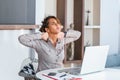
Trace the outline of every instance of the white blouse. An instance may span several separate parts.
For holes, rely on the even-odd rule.
[[[44,70],[48,69],[59,68],[63,66],[64,54],[64,45],[71,42],[76,40],[80,37],[81,33],[78,31],[72,30],[70,30],[66,32],[66,36],[61,40],[58,39],[56,46],[57,47],[54,47],[49,39],[46,41],[45,41],[42,39],[41,38],[42,32],[39,33],[29,34],[20,35],[18,39],[20,42],[22,44],[28,47],[34,48],[38,54],[38,71]]]

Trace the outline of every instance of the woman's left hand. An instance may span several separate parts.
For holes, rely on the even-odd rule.
[[[62,32],[61,31],[58,35],[58,39],[63,39],[64,37],[64,33]]]

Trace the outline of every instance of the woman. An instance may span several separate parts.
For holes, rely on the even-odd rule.
[[[50,16],[46,17],[42,23],[42,25],[40,29],[40,33],[28,34],[26,34],[19,36],[18,40],[19,38],[20,43],[24,45],[35,49],[38,55],[38,70],[36,71],[47,70],[45,69],[59,68],[63,66],[64,54],[64,45],[70,42],[77,40],[80,36],[80,32],[78,31],[70,30],[64,33],[65,32],[61,32],[61,31],[63,27],[62,27],[60,22],[59,19],[54,16]]]

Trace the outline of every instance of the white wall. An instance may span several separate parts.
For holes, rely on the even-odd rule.
[[[101,20],[100,19],[101,23],[100,38],[100,44],[103,45],[109,44],[110,46],[110,52],[109,50],[110,54],[114,54],[118,53],[119,49],[119,41],[120,43],[119,39],[119,35],[120,37],[119,32],[119,26],[120,28],[119,23],[120,18],[119,20],[120,16],[119,18],[119,6],[120,8],[118,0],[101,0],[101,12],[100,10],[101,14],[100,12],[101,16],[100,18]]]
[[[25,47],[18,42],[18,36],[25,33],[29,33],[29,31],[27,30],[22,30],[24,31],[20,30],[1,30],[0,33],[1,38],[0,39],[0,79],[3,80],[24,80],[23,78],[18,75],[18,71],[19,72],[22,61],[26,58],[28,58],[29,54],[29,48],[27,47]]]
[[[75,23],[73,22],[74,20],[74,1],[72,0],[66,0],[66,9],[65,13],[66,11],[65,16],[65,26],[68,28],[71,26],[69,25]]]
[[[35,24],[40,25],[41,23],[44,18],[45,14],[45,0],[36,0],[35,11]]]
[[[119,55],[120,53],[120,30],[119,32]],[[120,9],[119,11],[119,31],[120,29]]]
[[[45,16],[47,16],[51,15],[56,16],[56,0],[45,0]]]
[[[120,29],[120,6],[119,8],[119,31]],[[119,32],[119,54],[120,52],[120,30]],[[120,0],[118,0],[119,2],[119,7],[120,5]]]

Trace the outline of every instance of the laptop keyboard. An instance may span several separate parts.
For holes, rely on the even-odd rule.
[[[76,67],[74,68],[70,68],[59,70],[57,71],[61,73],[62,72],[68,73],[73,75],[77,75],[80,74],[81,68],[79,67],[80,68]]]

